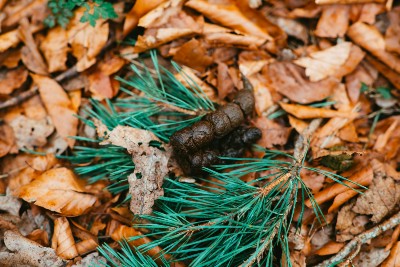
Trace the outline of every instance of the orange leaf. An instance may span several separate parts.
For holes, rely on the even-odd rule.
[[[281,102],[280,105],[285,111],[301,119],[322,118],[342,117],[347,118],[345,117],[349,117],[349,112],[338,111],[324,108],[317,108],[306,106],[292,104],[288,104]]]
[[[381,265],[381,267],[398,267],[400,262],[400,241],[397,241],[393,247],[392,246],[391,251],[389,255]]]
[[[344,247],[345,243],[341,243],[332,241],[330,241],[321,248],[316,251],[315,252],[316,255],[318,255],[322,256],[335,254],[338,252]]]
[[[31,74],[32,77],[39,88],[39,92],[42,100],[48,112],[51,117],[57,131],[60,136],[63,137],[70,147],[73,147],[75,140],[67,137],[71,136],[75,136],[77,132],[78,120],[71,101],[66,93],[60,85],[55,81],[50,78],[38,75]]]
[[[59,26],[58,27],[51,29],[48,33],[45,38],[41,43],[40,47],[45,57],[48,64],[49,73],[50,72],[62,71],[66,69],[67,52],[69,51],[68,44],[67,34],[66,30]]]
[[[28,76],[28,71],[23,67],[19,67],[11,70],[8,69],[0,71],[0,95],[2,94],[7,95],[11,93],[16,89],[20,87],[26,80]]]
[[[77,250],[79,254],[79,255],[83,255],[89,253],[87,252],[95,251],[98,245],[93,239],[88,239],[84,240],[75,244]]]
[[[332,38],[343,37],[345,34],[349,24],[349,10],[350,12],[349,6],[341,5],[330,5],[324,7],[323,12],[318,22],[317,27],[315,34],[320,37],[328,37]]]
[[[352,198],[358,194],[359,193],[354,190],[350,189],[347,190],[337,195],[334,199],[333,204],[329,207],[328,212],[328,213],[332,213]]]
[[[89,194],[85,194],[84,185],[83,181],[78,180],[72,171],[65,168],[57,168],[46,171],[33,181],[21,188],[19,194],[20,197],[29,202],[33,202],[37,205],[56,212],[60,213],[65,216],[77,216],[83,214],[93,206],[97,199],[95,196]]]
[[[68,220],[64,217],[59,217],[54,220],[54,232],[52,240],[52,248],[56,251],[57,255],[64,259],[72,259],[79,255],[78,253],[72,233]]]

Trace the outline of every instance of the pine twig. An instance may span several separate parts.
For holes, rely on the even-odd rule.
[[[334,256],[329,259],[324,261],[316,266],[317,267],[330,266],[336,264],[343,261],[350,253],[371,239],[376,237],[386,231],[395,227],[400,224],[400,211],[389,219],[382,223],[357,236],[345,246]],[[348,263],[351,259],[347,259],[344,263]],[[353,252],[353,257],[355,256]]]

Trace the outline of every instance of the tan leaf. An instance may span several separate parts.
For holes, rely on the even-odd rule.
[[[218,22],[224,26],[231,28],[245,34],[256,36],[262,38],[264,42],[268,40],[272,40],[272,38],[265,29],[261,28],[256,24],[252,22],[249,18],[245,17],[238,7],[232,4],[228,5],[224,5],[212,4],[202,0],[189,0],[185,5],[194,9],[203,14],[207,17],[214,21]]]
[[[352,43],[350,51],[349,56],[343,65],[338,69],[334,75],[336,77],[340,79],[341,78],[353,72],[363,59],[365,55],[361,48],[357,46],[353,44]]]
[[[68,29],[67,28],[68,41],[71,46],[72,50],[72,54],[78,59],[77,66],[77,71],[81,72],[87,69],[91,66],[96,62],[96,57],[100,52],[107,42],[109,30],[109,24],[103,20],[97,20],[95,27],[92,27],[88,22],[82,23],[80,20],[86,8],[82,7],[77,9],[75,13],[75,17],[70,21]]]
[[[130,208],[134,214],[150,214],[155,200],[162,196],[164,193],[162,186],[164,179],[168,173],[168,162],[172,152],[170,147],[163,145],[164,150],[149,145],[151,141],[160,141],[155,135],[149,131],[123,126],[117,126],[110,132],[106,132],[105,140],[101,144],[111,144],[126,148],[132,156],[135,167],[134,172],[128,176],[129,188],[129,192],[132,197]],[[104,126],[99,125],[100,121],[96,121],[99,136],[104,135]]]
[[[380,266],[383,267],[396,267],[399,265],[400,259],[400,241],[397,241],[393,247],[392,247],[389,255],[385,260]]]
[[[387,0],[316,0],[314,1],[318,4],[351,4],[360,3],[377,2],[383,3]]]
[[[95,72],[88,75],[89,85],[89,89],[92,94],[92,97],[98,100],[103,100],[106,98],[111,99],[114,95],[114,89],[112,85],[110,76],[104,74],[100,70]]]
[[[261,146],[271,148],[275,145],[286,145],[289,135],[291,131],[291,128],[285,127],[276,122],[275,122],[264,117],[257,117],[253,123],[257,127],[262,131],[262,135],[261,139],[256,143]]]
[[[20,234],[11,230],[7,230],[4,235],[4,243],[8,250],[0,252],[0,261],[4,267],[21,266],[46,267],[60,267],[65,266],[66,262],[57,256],[53,249],[39,245],[39,244],[24,237]]]
[[[78,253],[72,233],[68,220],[64,217],[59,217],[54,220],[54,231],[52,239],[52,248],[56,251],[57,255],[64,259],[72,259],[79,255]]]
[[[16,29],[0,35],[0,52],[3,52],[12,47],[14,47],[18,45],[21,40],[20,41],[20,36],[19,31],[20,30]]]
[[[289,123],[297,132],[301,134],[308,126],[308,123],[302,120],[296,118],[296,117],[290,115],[288,116],[289,120]]]
[[[3,123],[4,124],[0,124],[0,158],[6,155],[10,152],[12,148],[15,144],[15,140],[14,133],[12,127],[10,127],[10,125]]]
[[[0,94],[8,95],[18,88],[21,87],[26,80],[28,76],[28,71],[23,67],[17,67],[19,68],[11,69],[13,70],[5,69],[0,71]]]
[[[263,81],[262,76],[258,75],[254,75],[249,77],[249,80],[253,87],[255,99],[255,110],[258,116],[260,116],[271,107],[274,103],[271,94],[270,89],[265,85],[265,81]]]
[[[349,10],[350,12],[349,6],[343,5],[329,5],[323,7],[323,12],[318,22],[316,32],[315,30],[315,35],[322,37],[335,38],[344,36],[348,28],[349,24]]]
[[[319,81],[329,76],[336,74],[349,57],[352,44],[349,42],[343,42],[327,49],[321,51],[310,53],[309,57],[305,57],[295,60],[294,63],[305,68],[306,68],[306,75],[311,78],[309,79],[313,82]]]
[[[341,243],[332,241],[330,241],[321,248],[314,252],[317,255],[323,256],[335,254],[341,250],[344,247],[345,243]]]
[[[47,0],[34,0],[22,6],[22,8],[19,8],[10,14],[7,18],[2,24],[3,27],[9,27],[16,26],[16,24],[27,17],[31,16],[38,12],[43,14],[45,12],[47,5]]]
[[[354,174],[350,177],[347,178],[354,183],[348,181],[344,182],[345,185],[338,183],[334,183],[334,184],[315,194],[314,196],[316,203],[321,204],[332,199],[339,194],[345,192],[349,188],[356,188],[358,187],[355,183],[366,186],[372,182],[373,178],[373,173],[372,169],[369,165],[368,167],[362,169]],[[311,201],[307,200],[305,203],[308,207],[312,207]]]
[[[338,80],[332,76],[318,82],[310,82],[306,76],[302,68],[291,63],[287,62],[277,62],[269,65],[268,70],[268,75],[272,87],[278,92],[286,96],[293,101],[302,104],[306,104],[317,101],[321,101],[331,95],[333,91],[338,85]]]
[[[250,49],[255,49],[260,46],[264,43],[264,40],[258,36],[242,35],[227,33],[220,33],[216,32],[218,33],[210,33],[205,35],[204,37],[207,42],[211,45],[215,46],[219,46],[224,45],[229,46],[240,47]]]
[[[180,47],[175,53],[173,57],[173,60],[179,63],[187,66],[201,72],[206,70],[204,69],[213,63],[212,58],[207,54],[207,50],[203,45],[203,43],[195,39],[191,39],[191,40]]]
[[[75,244],[75,246],[77,250],[79,255],[83,255],[93,251],[95,251],[99,244],[95,241],[92,239],[85,239],[87,240],[83,240]]]
[[[338,210],[343,204],[347,203],[350,199],[359,194],[357,191],[350,189],[347,190],[335,196],[334,200],[331,206],[329,207],[328,212],[328,213],[332,213]]]
[[[54,126],[52,122],[48,116],[40,120],[36,120],[28,118],[23,115],[19,115],[10,122],[10,125],[13,129],[14,134],[16,142],[18,148],[23,148],[32,149],[35,147],[40,147],[44,146],[47,142],[47,138],[54,130]]]
[[[383,150],[387,144],[389,140],[392,135],[393,131],[397,130],[400,128],[396,125],[398,124],[398,120],[394,120],[393,122],[384,134],[380,134],[377,139],[374,146],[374,150],[376,150],[379,152],[383,152]]]
[[[352,209],[355,203],[349,203],[341,208],[337,215],[336,230],[336,242],[344,242],[350,240],[355,236],[365,231],[366,229],[366,225],[370,222],[368,217],[364,215],[357,215]]]
[[[82,214],[89,210],[93,206],[97,199],[94,195],[86,194],[83,181],[78,180],[72,171],[65,168],[54,168],[56,169],[51,169],[45,172],[28,184],[23,186],[20,190],[18,196],[22,198],[26,201],[35,203],[37,205],[56,212],[60,213],[65,216],[77,216]]]
[[[289,104],[281,102],[280,105],[285,111],[301,119],[322,118],[344,117],[345,118],[349,117],[349,112],[340,111],[323,108],[318,108],[307,106],[293,104]]]
[[[394,87],[400,90],[400,77],[399,73],[394,70],[387,65],[383,63],[375,58],[367,54],[366,58],[367,60],[375,69],[392,83]]]
[[[35,242],[38,243],[43,246],[49,246],[49,238],[48,234],[45,230],[41,229],[36,229],[26,236],[26,237]]]
[[[40,96],[48,112],[51,117],[55,127],[59,135],[67,142],[70,147],[73,147],[75,140],[67,137],[71,136],[75,136],[77,132],[78,120],[71,101],[68,96],[63,89],[57,82],[50,78],[42,76],[31,74],[32,77],[39,88]]]
[[[396,72],[400,73],[400,57],[397,56],[386,51],[386,46],[384,38],[375,26],[368,25],[361,22],[357,22],[352,25],[348,30],[347,35],[356,43],[368,51]]]
[[[396,6],[392,11],[388,12],[388,16],[390,21],[390,24],[386,31],[385,36],[385,40],[386,50],[390,52],[394,52],[398,54],[400,54],[400,8]]]
[[[368,86],[371,86],[378,76],[378,71],[373,67],[365,61],[364,61],[359,65],[358,65],[354,71],[345,77],[346,86],[349,97],[352,103],[356,103],[359,100],[361,84],[364,83]]]
[[[45,38],[41,43],[40,47],[45,57],[48,64],[48,68],[49,72],[62,71],[66,69],[67,52],[69,51],[67,34],[66,30],[59,26],[58,27],[51,29],[47,34]]]
[[[224,99],[227,95],[231,94],[234,90],[234,84],[231,76],[230,76],[228,67],[225,63],[219,62],[221,63],[218,63],[217,71],[218,73],[217,78],[218,84],[217,82],[218,96],[220,99]]]

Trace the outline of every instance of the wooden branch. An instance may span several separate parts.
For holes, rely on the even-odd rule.
[[[400,224],[400,212],[394,215],[394,216],[382,223],[357,236],[347,244],[334,256],[329,259],[324,261],[316,266],[317,267],[330,266],[341,262],[351,253],[356,249],[371,239],[376,237],[386,231],[395,227]],[[350,261],[351,259],[350,257],[345,263]],[[351,258],[354,258],[354,252]]]

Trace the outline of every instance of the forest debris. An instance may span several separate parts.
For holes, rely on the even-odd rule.
[[[352,44],[351,47],[350,51],[349,56],[344,64],[335,72],[334,76],[338,78],[341,78],[353,72],[359,65],[362,60],[363,60],[366,53],[359,47],[356,45]]]
[[[322,256],[331,255],[336,253],[342,249],[345,244],[345,243],[330,241],[327,243],[322,247],[315,251],[315,254],[318,255]]]
[[[48,71],[51,73],[58,71],[62,71],[66,70],[67,53],[69,51],[67,34],[66,30],[59,26],[50,30],[41,44],[40,47],[46,59],[48,66]]]
[[[338,72],[341,67],[346,61],[349,57],[352,44],[349,42],[344,42],[337,45],[321,51],[313,52],[307,57],[305,57],[295,60],[294,63],[301,66],[306,68],[306,74],[312,82],[316,82],[333,75]]]
[[[172,152],[169,146],[163,145],[163,150],[152,145],[152,142],[160,143],[159,139],[149,131],[139,129],[125,126],[117,126],[110,132],[104,130],[104,126],[97,122],[97,129],[99,136],[105,136],[105,140],[101,144],[111,144],[126,148],[131,155],[135,166],[135,171],[127,177],[130,185],[129,193],[132,197],[130,208],[134,214],[150,214],[155,200],[164,194],[162,187],[163,181],[168,173],[168,162]]]
[[[315,34],[320,37],[335,38],[344,36],[348,28],[349,24],[349,20],[350,10],[349,6],[343,5],[328,5],[323,7],[323,11],[321,16],[318,22]]]
[[[56,169],[51,169],[45,172],[28,184],[24,185],[20,190],[18,196],[29,202],[33,202],[37,205],[56,212],[60,213],[65,216],[78,216],[88,211],[94,205],[97,200],[97,197],[86,193],[83,181],[78,180],[74,173],[66,168],[54,168]]]
[[[400,261],[400,241],[397,241],[391,249],[389,255],[382,264],[381,267],[392,267],[397,266]]]
[[[26,80],[28,76],[28,72],[25,68],[21,66],[11,70],[7,69],[0,70],[0,95],[8,95],[21,86]]]
[[[33,241],[38,243],[43,246],[49,246],[49,238],[48,234],[45,230],[41,229],[36,229],[26,236],[26,237]]]
[[[10,31],[6,33],[0,35],[0,53],[1,53],[12,47],[14,47],[18,45],[20,41],[20,36],[19,31],[17,28],[16,30]]]
[[[218,74],[217,79],[218,83],[217,86],[218,92],[218,96],[221,100],[225,98],[234,91],[234,86],[232,78],[229,73],[229,71],[228,66],[224,63],[218,63],[218,69],[217,67]]]
[[[398,129],[397,124],[398,124],[398,120],[394,120],[390,126],[386,131],[385,133],[379,135],[374,145],[374,150],[376,150],[379,152],[383,152],[383,150],[387,144],[390,138],[395,130]]]
[[[79,255],[78,253],[72,233],[68,220],[64,217],[59,217],[54,220],[54,230],[51,247],[55,250],[58,256],[64,259],[72,259]]]
[[[400,54],[400,8],[396,6],[392,11],[388,12],[388,16],[390,23],[389,27],[387,29],[385,35],[385,47],[387,51],[392,52],[399,54]]]
[[[257,76],[251,76],[250,75],[249,80],[253,87],[255,99],[255,109],[256,113],[260,116],[266,111],[274,104],[270,91],[270,89],[265,85],[263,77],[259,75],[255,75]]]
[[[212,57],[208,56],[207,51],[204,46],[203,43],[193,38],[189,41],[183,44],[175,53],[173,57],[173,60],[179,63],[194,69],[201,72],[204,72],[206,67],[213,63]]]
[[[328,212],[328,213],[332,213],[336,211],[340,207],[344,204],[348,202],[350,199],[359,194],[358,192],[352,189],[347,189],[347,190],[335,196],[334,200],[331,206],[329,207]]]
[[[239,8],[235,5],[230,4],[228,5],[224,5],[212,4],[202,0],[189,0],[185,5],[203,14],[210,19],[217,22],[226,27],[236,30],[240,33],[242,33],[261,38],[264,42],[269,40],[271,42],[272,38],[265,29],[254,23],[241,12]]]
[[[326,118],[341,117],[345,118],[350,116],[349,112],[342,111],[338,110],[333,110],[325,108],[316,108],[308,106],[293,104],[289,104],[281,102],[280,101],[280,106],[287,112],[301,119],[322,118]]]
[[[374,178],[368,190],[362,195],[358,197],[353,210],[354,211],[360,214],[372,215],[371,222],[377,223],[381,221],[384,217],[392,212],[395,207],[399,204],[400,200],[400,184],[396,183],[394,179],[385,173],[380,171],[378,172],[374,171]],[[371,162],[376,165],[383,164],[378,162],[374,158]]]
[[[381,248],[373,248],[369,251],[362,251],[358,256],[358,257],[353,260],[354,265],[357,266],[363,266],[368,267],[381,266],[380,264],[389,256],[389,252]]]
[[[347,35],[356,43],[368,51],[388,66],[398,73],[400,73],[400,57],[397,56],[386,51],[385,46],[385,42],[384,38],[375,26],[368,25],[364,23],[360,22],[356,22],[351,26],[347,32]]]
[[[316,4],[351,4],[361,3],[376,2],[383,3],[387,0],[315,0]]]
[[[261,139],[256,143],[263,147],[271,148],[275,145],[283,145],[287,143],[288,138],[292,128],[285,127],[271,120],[264,117],[259,117],[252,123],[258,128],[262,131],[262,135]]]
[[[72,266],[75,267],[81,267],[98,266],[102,266],[102,264],[106,262],[106,258],[100,256],[98,252],[94,252],[90,254],[89,254],[84,257],[79,261]]]
[[[291,100],[302,104],[306,104],[317,101],[320,101],[330,96],[338,84],[338,80],[336,78],[330,77],[317,82],[310,82],[305,75],[304,70],[300,67],[288,62],[277,62],[269,65],[268,72],[268,76],[271,82],[271,86],[278,92],[286,96]]]
[[[47,138],[54,130],[54,126],[52,122],[48,116],[40,120],[36,120],[28,118],[23,115],[19,115],[11,121],[10,125],[13,129],[16,141],[17,147],[22,148],[32,149],[35,147],[40,147],[44,146],[47,142]]]
[[[19,211],[21,207],[22,203],[19,199],[15,197],[10,195],[10,191],[8,189],[5,196],[0,196],[0,209],[1,211],[5,211],[10,214],[15,216],[19,216]]]
[[[53,249],[41,246],[41,245],[24,237],[20,234],[11,230],[7,230],[4,235],[4,242],[9,252],[5,251],[0,253],[0,261],[4,267],[21,266],[50,267],[60,267],[65,266],[66,262],[57,256]]]
[[[57,131],[60,136],[63,137],[70,147],[73,147],[75,140],[67,137],[76,135],[78,123],[78,119],[72,105],[71,101],[68,96],[59,84],[55,81],[50,78],[42,76],[31,74],[32,77],[39,88],[40,96],[49,114],[52,118],[52,120]]]
[[[336,241],[341,242],[347,241],[351,239],[355,236],[365,231],[367,223],[369,222],[369,218],[364,215],[359,215],[352,210],[354,206],[354,202],[342,207],[338,213],[337,217],[336,228]]]
[[[0,158],[6,155],[11,151],[15,144],[15,141],[14,132],[11,126],[5,123],[1,124],[0,125]]]

